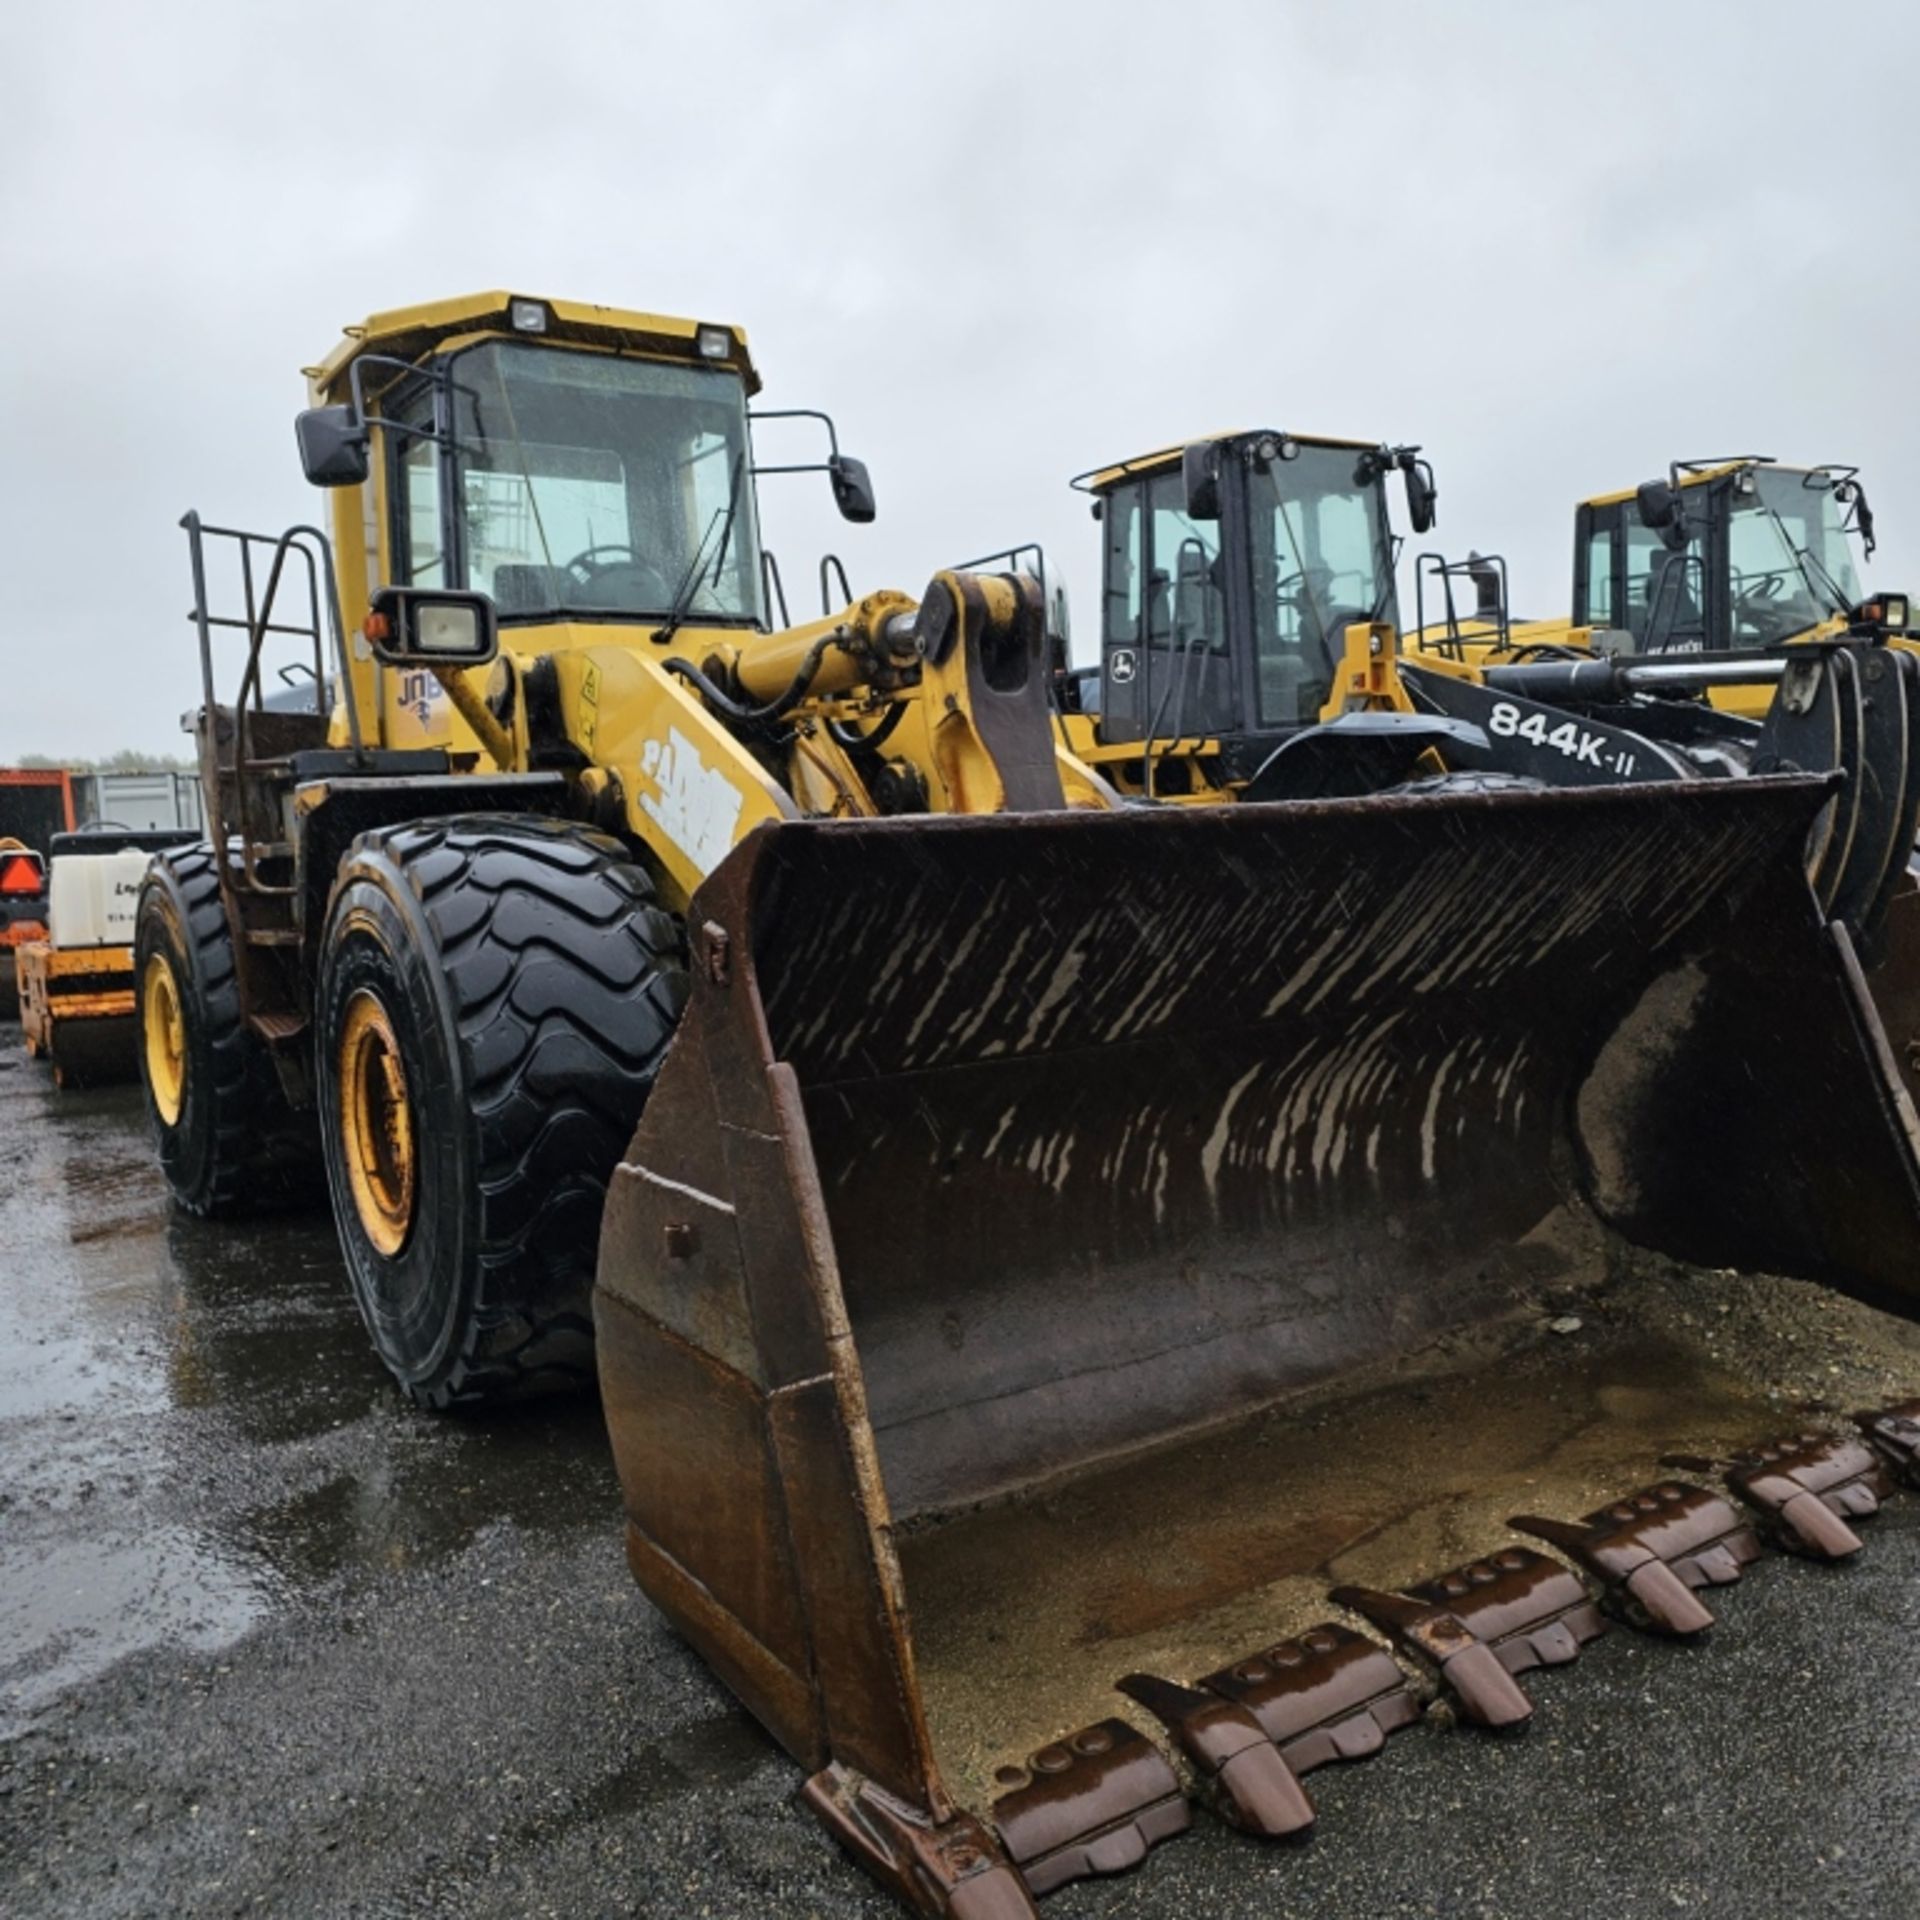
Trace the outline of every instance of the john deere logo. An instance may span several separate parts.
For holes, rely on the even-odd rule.
[[[1111,654],[1109,673],[1111,681],[1117,685],[1128,685],[1134,680],[1136,673],[1136,657],[1132,650],[1120,649]]]

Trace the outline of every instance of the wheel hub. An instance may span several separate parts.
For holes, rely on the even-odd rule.
[[[164,954],[155,952],[147,961],[141,984],[142,1032],[149,1090],[160,1119],[168,1128],[178,1124],[183,1106],[186,1074],[186,1038],[180,991],[170,963]]]
[[[346,1008],[339,1046],[340,1127],[343,1156],[359,1221],[373,1247],[386,1258],[399,1253],[411,1228],[415,1189],[414,1129],[400,1045],[387,1009],[374,993],[364,988],[354,992]]]

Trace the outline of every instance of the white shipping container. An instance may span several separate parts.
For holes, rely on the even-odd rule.
[[[197,776],[170,771],[114,771],[79,775],[74,782],[77,809],[80,821],[140,831],[201,828],[202,820],[201,800]]]

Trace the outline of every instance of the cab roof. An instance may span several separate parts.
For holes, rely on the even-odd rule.
[[[1212,432],[1129,459],[1118,461],[1074,476],[1070,484],[1079,490],[1100,494],[1125,480],[1160,472],[1179,463],[1189,446],[1245,437],[1264,430],[1304,444],[1327,447],[1350,447],[1360,452],[1382,444],[1376,439],[1366,440],[1307,433],[1291,432],[1281,435],[1279,430],[1240,429]]]
[[[729,366],[742,374],[748,394],[758,392],[761,383],[750,357],[744,329],[727,323],[706,322],[500,290],[493,290],[383,311],[343,330],[343,337],[318,365],[304,368],[316,405],[345,397],[345,372],[360,354],[376,352],[409,362],[421,358],[445,340],[487,333]],[[703,326],[726,331],[733,345],[725,359],[712,360],[698,354],[696,336]],[[545,310],[546,326],[537,332],[513,327],[511,311],[516,302],[533,302]]]
[[[1786,465],[1766,455],[1732,457],[1705,461],[1684,461],[1675,463],[1674,478],[1681,489],[1705,485],[1746,468],[1761,467],[1784,473],[1811,473],[1818,469]],[[1580,504],[1589,507],[1609,506],[1634,499],[1638,490],[1636,486],[1590,496]]]

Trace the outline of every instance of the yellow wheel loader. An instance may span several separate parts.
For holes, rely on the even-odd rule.
[[[1449,563],[1432,554],[1420,557],[1421,611],[1409,646],[1447,658],[1501,661],[1563,651],[1610,656],[1742,658],[1787,644],[1875,634],[1906,650],[1918,643],[1908,594],[1864,592],[1851,543],[1870,561],[1875,550],[1875,521],[1857,468],[1839,464],[1795,468],[1762,455],[1674,463],[1665,478],[1585,500],[1576,508],[1570,612],[1563,620],[1516,620],[1510,615],[1504,566],[1494,557]],[[1766,712],[1768,688],[1728,682],[1710,690],[1711,704],[1754,719]],[[1436,617],[1429,625],[1424,612],[1426,582],[1436,583]],[[1463,578],[1474,587],[1472,607],[1460,605]]]
[[[267,537],[187,518],[204,680],[199,742],[209,841],[158,860],[139,901],[135,946],[146,1090],[163,1166],[181,1205],[206,1215],[280,1201],[325,1175],[355,1293],[381,1356],[416,1401],[451,1407],[585,1379],[591,1373],[590,1292],[604,1191],[668,1046],[685,992],[684,911],[693,889],[763,823],[1099,802],[1101,783],[1054,752],[1045,728],[1032,593],[1022,581],[939,575],[923,601],[878,591],[807,627],[769,631],[750,400],[760,383],[737,328],[499,293],[374,315],[309,374],[315,403],[296,423],[308,479],[333,491],[332,526]],[[825,418],[824,470],[848,519],[872,518],[871,484]],[[303,650],[311,701],[264,694],[269,647]]]
[[[1063,743],[1129,797],[1194,803],[1240,796],[1274,750],[1340,709],[1333,684],[1350,623],[1398,625],[1388,481],[1401,476],[1411,527],[1422,534],[1434,525],[1436,483],[1418,448],[1255,430],[1183,443],[1077,475],[1071,484],[1088,495],[1103,536],[1099,667],[1070,673],[1058,662],[1059,732]]]
[[[791,631],[768,618],[745,338],[725,327],[502,293],[373,316],[318,367],[297,436],[308,478],[333,490],[332,525],[264,539],[188,519],[205,685],[199,731],[210,840],[154,864],[134,947],[147,1101],[175,1195],[208,1214],[281,1197],[322,1161],[352,1285],[381,1357],[419,1403],[467,1406],[598,1370],[639,1583],[805,1770],[805,1800],[859,1861],[921,1913],[1013,1917],[1071,1878],[1130,1867],[1206,1805],[1254,1836],[1300,1836],[1314,1822],[1302,1775],[1377,1751],[1443,1692],[1469,1722],[1524,1723],[1519,1673],[1569,1660],[1612,1616],[1685,1635],[1768,1540],[1833,1558],[1920,1447],[1904,1402],[1849,1440],[1824,1427],[1753,1451],[1767,1393],[1665,1348],[1609,1346],[1579,1366],[1534,1335],[1626,1290],[1648,1339],[1687,1262],[1783,1275],[1916,1313],[1920,1123],[1876,1035],[1850,931],[1809,888],[1804,847],[1847,771],[1545,789],[1500,781],[1225,807],[1135,805],[1056,737],[1041,592],[1023,575],[944,571],[918,601],[879,591]],[[1407,731],[1373,598],[1354,598],[1340,655],[1285,657],[1270,682],[1293,697],[1285,754],[1342,758],[1363,731]],[[316,705],[292,714],[262,698],[263,653],[279,637],[309,650]],[[1228,526],[1265,450],[1249,442],[1200,463]],[[825,468],[846,513],[872,513],[866,474],[829,437]],[[1718,1463],[1625,1501],[1670,1443]],[[1346,675],[1353,713],[1321,726],[1306,680]]]

